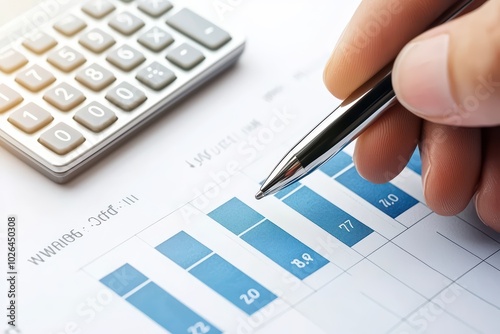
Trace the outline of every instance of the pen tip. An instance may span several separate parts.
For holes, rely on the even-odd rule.
[[[256,199],[259,200],[263,198],[265,196],[263,192],[262,191],[258,191],[256,195],[255,196]]]

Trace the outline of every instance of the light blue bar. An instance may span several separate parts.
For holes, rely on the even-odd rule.
[[[189,272],[215,291],[246,313],[250,315],[254,313],[274,300],[276,296],[258,283],[225,260],[216,254],[214,254],[199,264],[192,268]]]
[[[207,215],[222,225],[235,234],[238,235],[264,219],[264,217],[254,210],[249,207],[238,199],[237,198],[233,198]]]
[[[380,184],[374,184],[362,178],[353,167],[336,178],[336,180],[348,188],[392,218],[395,218],[418,203],[418,201],[398,188],[394,185],[390,183]]]
[[[276,225],[266,219],[266,220],[254,228],[242,235],[241,238],[271,259],[283,268],[298,278],[303,279],[307,277],[321,268],[329,262],[309,247],[305,245]]]
[[[345,244],[350,247],[357,243],[373,232],[373,230],[345,212],[310,189],[304,186],[282,201],[336,238]]]
[[[147,277],[137,270],[134,267],[127,263],[106,276],[99,281],[102,283],[120,296],[124,295],[138,286],[147,280]]]
[[[409,168],[418,174],[422,174],[421,158],[420,155],[418,147],[414,152],[409,161],[407,165],[408,167]]]
[[[276,197],[279,199],[281,199],[286,196],[290,193],[302,185],[298,182],[295,182],[276,193],[275,196]]]
[[[181,231],[156,247],[157,250],[180,266],[185,269],[189,267],[211,253],[212,251],[192,237],[183,231]]]
[[[332,177],[339,172],[348,166],[353,162],[352,157],[346,153],[341,151],[322,165],[321,165],[319,169],[329,176]]]
[[[174,297],[154,283],[150,282],[127,298],[125,299],[153,320],[168,331],[175,334],[196,333],[222,333],[219,329],[194,312]]]

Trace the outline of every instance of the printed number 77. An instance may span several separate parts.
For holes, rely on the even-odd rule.
[[[344,229],[348,232],[350,232],[354,227],[351,221],[350,220],[346,220],[345,222],[339,225],[339,226],[340,229]]]

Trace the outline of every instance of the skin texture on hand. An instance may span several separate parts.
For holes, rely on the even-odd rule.
[[[468,13],[457,19],[423,33],[435,19],[456,1],[454,0],[363,0],[343,33],[325,68],[324,81],[330,93],[344,100],[349,94],[397,57],[393,72],[394,87],[399,103],[387,111],[358,138],[354,156],[356,167],[361,175],[372,182],[381,183],[389,181],[401,172],[417,145],[421,151],[423,187],[427,205],[441,215],[454,215],[461,212],[474,197],[477,211],[484,223],[500,231],[500,79],[500,0],[476,1]]]

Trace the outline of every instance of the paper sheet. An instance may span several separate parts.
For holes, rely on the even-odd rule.
[[[471,207],[456,217],[439,217],[425,206],[421,189],[418,156],[392,183],[375,187],[358,177],[351,160],[351,147],[289,191],[257,202],[253,197],[261,182],[280,157],[300,138],[339,103],[322,86],[322,67],[358,2],[339,1],[209,1],[201,3],[194,1],[187,2],[216,21],[243,32],[247,37],[247,49],[236,66],[177,107],[84,174],[66,185],[56,185],[6,152],[0,149],[1,258],[7,262],[7,216],[15,215],[18,222],[17,328],[24,333],[267,333],[286,332],[309,333],[494,333],[500,326],[500,236],[482,226]],[[2,278],[1,295],[6,304],[7,280]]]

